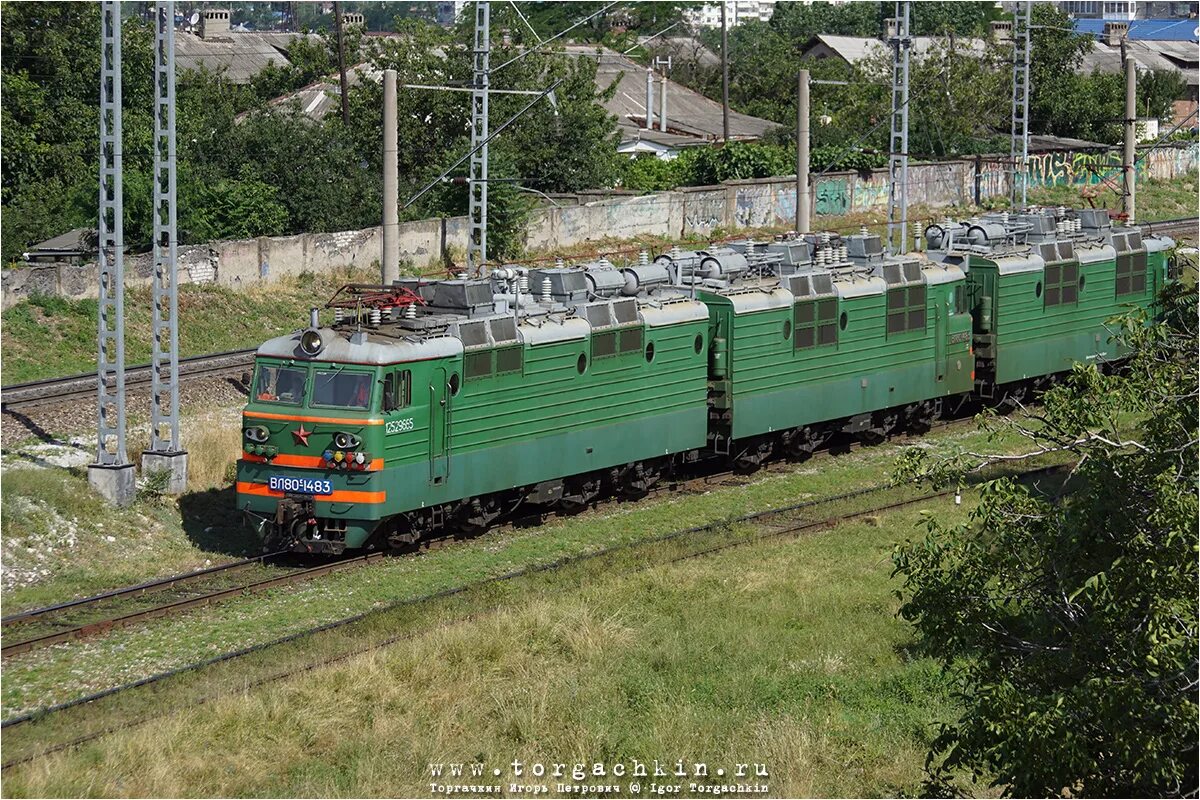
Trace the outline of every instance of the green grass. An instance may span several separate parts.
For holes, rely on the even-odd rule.
[[[431,793],[428,763],[480,760],[497,769],[517,759],[526,762],[705,761],[713,767],[745,762],[766,764],[771,796],[876,796],[917,791],[925,752],[937,724],[955,711],[934,664],[909,656],[909,628],[896,619],[889,556],[893,541],[912,534],[923,517],[911,509],[796,540],[775,540],[648,571],[592,570],[558,592],[524,592],[494,610],[469,602],[452,614],[429,618],[404,641],[333,665],[212,701],[5,773],[6,796],[119,795],[423,796]],[[943,520],[965,519],[964,507],[938,507]],[[92,725],[103,723],[104,710],[92,709]]]

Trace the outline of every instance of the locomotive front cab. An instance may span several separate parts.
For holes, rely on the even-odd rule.
[[[243,454],[237,465],[237,507],[262,539],[264,549],[336,554],[368,545],[379,524],[425,487],[408,486],[415,471],[446,474],[448,436],[444,413],[458,374],[453,362],[462,353],[447,344],[413,343],[358,332],[313,328],[266,342],[258,351],[249,400],[243,412]]]

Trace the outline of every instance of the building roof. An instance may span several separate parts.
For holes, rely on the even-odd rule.
[[[227,81],[237,84],[250,83],[251,78],[272,63],[279,67],[288,66],[287,52],[293,40],[314,34],[284,33],[263,33],[232,31],[219,38],[204,38],[192,33],[178,31],[175,38],[177,67],[181,70],[189,69],[198,71],[202,68],[223,74]]]
[[[1140,68],[1151,70],[1175,71],[1180,74],[1191,88],[1200,85],[1200,52],[1195,43],[1188,42],[1131,40],[1126,42],[1126,50]],[[1121,73],[1123,69],[1120,47],[1113,47],[1098,39],[1091,52],[1084,55],[1080,69],[1085,72]]]
[[[615,82],[619,81],[614,97],[604,102],[605,109],[615,116],[624,140],[650,141],[673,148],[706,143],[723,138],[722,105],[682,85],[668,81],[667,132],[646,130],[646,68],[625,56],[609,49],[592,46],[567,46],[565,52],[582,57],[593,57],[599,59],[595,81],[598,91],[605,91]],[[730,110],[730,140],[757,140],[778,125],[773,122]],[[656,73],[654,92],[654,114],[657,121],[661,100],[661,79]]]
[[[890,49],[887,43],[877,38],[818,34],[809,39],[802,49],[801,56],[811,54],[818,58],[823,57],[836,56],[851,64],[889,53]],[[943,44],[948,41],[945,37],[915,36],[911,38],[911,52],[918,56],[924,56],[937,45]],[[982,55],[986,50],[986,41],[978,38],[955,39],[956,47],[962,50],[969,50]]]
[[[31,246],[29,250],[30,254],[86,253],[97,250],[97,234],[94,228],[80,227]]]
[[[1194,18],[1189,19],[1150,19],[1129,21],[1127,36],[1129,40],[1195,42],[1200,40],[1200,22]],[[1105,31],[1106,19],[1079,19],[1074,21],[1074,27],[1077,32],[1086,34],[1103,35]]]

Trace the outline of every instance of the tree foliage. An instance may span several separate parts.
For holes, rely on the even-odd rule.
[[[349,91],[349,122],[335,112],[320,120],[310,119],[298,105],[277,99],[322,79],[336,83],[336,39],[330,31],[292,41],[288,65],[264,69],[247,85],[235,85],[218,71],[181,72],[177,80],[177,123],[181,241],[187,241],[360,228],[378,224],[381,216],[382,91],[375,70],[397,68],[400,84],[463,85],[471,80],[470,24],[449,32],[397,11],[398,38],[376,39],[351,26],[345,38],[348,64],[371,63]],[[86,3],[6,3],[0,41],[3,76],[3,259],[12,260],[32,243],[73,228],[96,224],[99,47],[79,47],[99,39],[99,6]],[[512,254],[520,239],[517,225],[529,207],[516,184],[542,191],[569,191],[613,185],[618,174],[614,121],[596,101],[595,60],[539,51],[496,71],[493,87],[538,92],[559,79],[555,108],[543,100],[492,142],[493,162],[514,184],[491,191],[494,254]],[[153,61],[151,28],[135,16],[123,23],[125,240],[135,248],[149,244],[152,226],[151,210]],[[407,90],[399,93],[401,193],[409,194],[469,149],[469,95],[459,92]],[[407,216],[435,216],[460,211],[459,189],[431,193],[404,211]],[[493,66],[517,56],[520,39],[505,44],[504,29],[519,22],[508,7],[497,7],[493,29]],[[495,94],[490,107],[493,130],[527,103],[530,96]],[[250,3],[234,9],[265,26],[275,18]]]
[[[1166,322],[1149,327],[1140,311],[1121,319],[1117,336],[1133,348],[1128,367],[1119,374],[1104,374],[1093,365],[1076,367],[1065,384],[1047,393],[1041,411],[1019,418],[989,420],[991,426],[1020,432],[1030,443],[1029,454],[1070,453],[1076,466],[1066,489],[1049,493],[1005,479],[988,484],[969,524],[950,528],[930,517],[925,537],[896,547],[895,572],[903,579],[901,616],[913,623],[923,645],[939,659],[960,688],[963,716],[944,727],[929,756],[933,785],[947,792],[959,771],[992,780],[1011,796],[1177,796],[1196,792],[1197,786],[1197,533],[1197,289],[1174,285],[1163,294]],[[903,461],[901,475],[954,481],[997,458],[968,452],[939,462],[913,450]]]

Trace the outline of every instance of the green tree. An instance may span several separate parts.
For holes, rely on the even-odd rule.
[[[924,538],[899,544],[894,555],[895,571],[903,579],[901,616],[913,623],[923,646],[940,660],[960,691],[962,716],[944,727],[930,754],[932,782],[941,791],[956,791],[950,782],[959,771],[992,781],[1011,796],[1177,796],[1195,793],[1200,777],[1197,772],[1197,518],[1197,289],[1174,285],[1165,292],[1166,324],[1149,326],[1140,311],[1122,319],[1118,336],[1133,348],[1128,366],[1118,374],[1104,374],[1093,365],[1076,367],[1065,384],[1046,393],[1041,411],[1017,418],[990,418],[989,425],[1019,432],[1030,441],[1029,454],[1070,453],[1076,466],[1065,489],[1050,493],[1004,479],[986,485],[970,523],[951,528],[930,517]],[[1002,457],[964,453],[940,462],[910,450],[899,473],[952,481]]]

